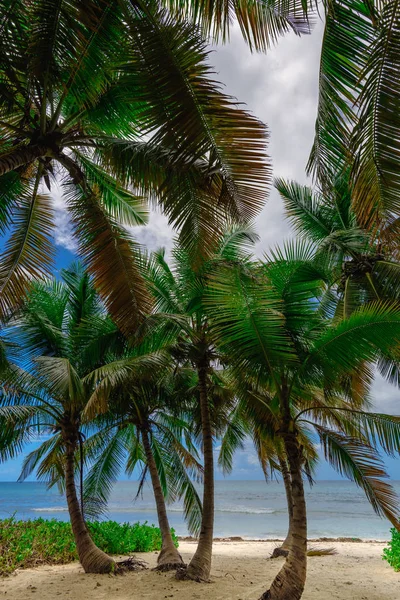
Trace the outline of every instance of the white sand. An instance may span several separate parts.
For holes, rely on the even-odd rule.
[[[176,600],[256,600],[266,590],[284,559],[267,560],[276,544],[272,542],[226,542],[220,541],[215,543],[211,584],[199,584],[192,582],[177,582],[172,573],[162,574],[150,570],[116,577],[110,576],[86,575],[77,563],[54,567],[44,566],[33,569],[21,570],[9,577],[0,580],[0,598],[16,600],[56,600],[60,599],[83,600],[157,600],[169,598]],[[336,542],[332,543],[311,543],[312,548],[334,546],[338,555],[322,557],[309,557],[308,562],[308,577],[303,600],[400,600],[400,573],[395,573],[381,557],[384,544],[375,542],[360,543]],[[186,541],[180,543],[180,550],[185,560],[189,560],[195,549],[195,543]],[[150,567],[156,565],[156,553],[135,555],[147,561]]]

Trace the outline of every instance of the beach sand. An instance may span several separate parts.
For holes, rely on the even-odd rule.
[[[211,584],[199,584],[192,582],[177,582],[171,573],[158,573],[150,570],[128,573],[122,576],[110,576],[86,575],[77,563],[60,566],[42,566],[37,568],[17,571],[14,575],[0,580],[0,597],[9,600],[134,600],[158,600],[162,599],[185,600],[257,600],[281,566],[283,559],[267,560],[277,543],[271,542],[238,541],[215,541]],[[381,557],[385,543],[318,542],[309,544],[314,548],[333,547],[337,550],[336,556],[308,557],[308,577],[303,600],[400,600],[400,573],[395,573]],[[195,542],[184,541],[179,545],[182,555],[187,562],[195,550]],[[153,567],[156,563],[156,553],[135,554]]]

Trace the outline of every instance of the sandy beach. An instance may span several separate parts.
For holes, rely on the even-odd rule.
[[[125,600],[138,599],[158,600],[166,598],[177,600],[199,600],[205,598],[212,600],[256,600],[267,587],[282,563],[282,559],[268,560],[276,542],[217,541],[215,545],[211,584],[202,584],[175,581],[173,574],[162,574],[149,570],[117,576],[85,575],[78,563],[59,566],[42,566],[34,569],[20,570],[13,575],[0,581],[0,597],[15,600],[26,600],[33,597],[42,600],[68,599],[75,600]],[[381,559],[384,543],[378,542],[355,543],[347,542],[311,543],[312,548],[332,546],[337,550],[337,555],[309,558],[309,571],[303,600],[400,600],[400,573],[396,573]],[[179,545],[184,560],[189,560],[195,549],[195,542],[184,541]],[[135,555],[147,562],[150,568],[156,565],[156,553]]]

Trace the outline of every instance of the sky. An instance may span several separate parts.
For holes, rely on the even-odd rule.
[[[318,22],[311,35],[299,37],[291,33],[280,39],[278,45],[266,54],[251,54],[238,29],[232,31],[230,43],[213,49],[209,61],[215,68],[216,78],[225,85],[225,91],[245,104],[249,110],[268,126],[270,135],[269,154],[272,160],[274,176],[284,177],[306,183],[305,167],[312,144],[318,99],[318,84],[320,51],[323,29],[322,22]],[[272,189],[267,203],[256,222],[260,240],[256,249],[259,256],[291,235],[290,228],[283,215],[283,206],[278,194]],[[57,268],[66,267],[74,257],[75,245],[60,194],[55,190],[54,197],[56,220]],[[148,226],[133,229],[136,239],[151,250],[164,246],[170,247],[172,233],[163,215],[152,212]],[[231,479],[264,479],[250,440],[247,440],[244,449],[237,454]],[[373,390],[376,411],[400,415],[400,391],[386,383],[381,377],[377,377]],[[0,481],[15,481],[18,477],[22,456],[0,467]],[[338,479],[338,474],[322,460],[317,472],[317,479]],[[400,480],[400,461],[387,458],[386,463],[390,476]],[[222,479],[222,474],[218,472],[217,477]]]

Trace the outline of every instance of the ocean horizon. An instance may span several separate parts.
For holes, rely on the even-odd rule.
[[[269,539],[285,537],[287,528],[287,512],[284,485],[280,482],[222,480],[216,481],[215,498],[216,507],[214,537],[240,536],[245,539]],[[306,485],[308,516],[308,538],[328,537],[335,538],[341,537],[382,540],[390,539],[390,521],[376,515],[362,492],[353,482],[343,481],[317,481],[312,488]],[[56,488],[48,490],[45,484],[36,482],[0,482],[0,518],[4,519],[14,515],[16,519],[24,520],[38,518],[69,520],[65,497],[59,494]],[[116,482],[108,504],[108,510],[102,519],[110,519],[120,522],[146,522],[157,525],[157,516],[151,487],[146,484],[141,495],[136,500],[137,482],[131,481]],[[169,505],[169,517],[171,525],[179,536],[188,536],[181,503]],[[400,496],[400,480],[391,482]]]

